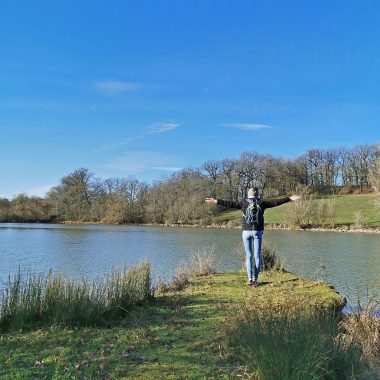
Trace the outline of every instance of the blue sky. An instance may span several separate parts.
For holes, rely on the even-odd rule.
[[[10,197],[20,192],[41,195],[63,176],[80,167],[87,167],[101,178],[134,176],[148,182],[161,178],[180,168],[200,166],[205,160],[237,157],[246,149],[293,159],[311,148],[337,147],[380,142],[380,42],[380,1],[209,1],[205,0],[173,1],[24,1],[2,1],[0,20],[0,196]]]

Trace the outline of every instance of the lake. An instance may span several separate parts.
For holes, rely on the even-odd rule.
[[[113,268],[120,268],[138,263],[144,260],[151,262],[155,281],[159,279],[166,281],[175,273],[175,269],[195,252],[214,248],[216,256],[216,267],[219,272],[235,271],[242,268],[242,254],[241,231],[236,229],[189,228],[137,226],[126,225],[120,226],[32,224],[0,224],[0,281],[2,288],[10,275],[16,273],[20,269],[30,269],[35,272],[47,271],[51,269],[79,278],[84,275],[90,278],[102,275]],[[380,234],[266,230],[263,238],[275,244],[277,253],[283,257],[286,269],[298,275],[329,282],[355,305],[358,298],[363,302],[372,297],[380,300]]]

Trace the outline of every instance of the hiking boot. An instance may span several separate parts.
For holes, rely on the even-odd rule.
[[[251,285],[254,287],[258,287],[258,282],[259,281],[255,280],[253,281],[252,281]]]

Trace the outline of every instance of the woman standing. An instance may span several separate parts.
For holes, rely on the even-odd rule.
[[[246,256],[246,266],[248,278],[248,285],[257,286],[261,262],[261,250],[262,238],[264,227],[264,215],[265,209],[275,207],[291,201],[297,201],[301,199],[301,196],[295,195],[275,200],[261,200],[258,189],[257,187],[249,189],[247,198],[241,202],[235,202],[212,198],[206,198],[206,203],[211,203],[230,208],[234,208],[241,209],[243,214],[242,219],[242,235]],[[253,252],[255,261],[254,272],[252,269],[252,241],[253,243]]]

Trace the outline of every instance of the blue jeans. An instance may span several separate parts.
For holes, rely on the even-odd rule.
[[[243,231],[242,234],[243,241],[246,254],[246,267],[249,280],[257,280],[259,275],[261,262],[261,248],[263,231]],[[252,242],[253,240],[254,252],[255,265],[254,268],[254,278],[252,278]]]

